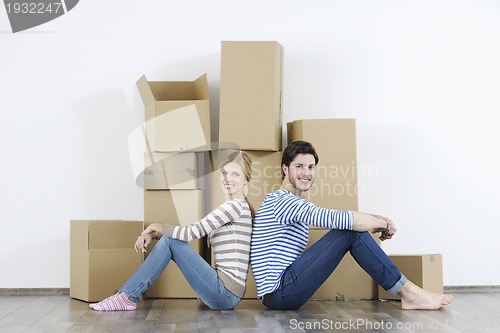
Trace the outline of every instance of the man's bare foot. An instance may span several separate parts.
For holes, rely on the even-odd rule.
[[[408,281],[403,287],[399,293],[402,303],[402,308],[406,310],[438,310],[449,304],[453,301],[453,295],[443,294],[437,294],[433,292],[427,291],[423,289]]]

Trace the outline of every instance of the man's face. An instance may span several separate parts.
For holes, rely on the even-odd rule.
[[[308,191],[313,184],[315,179],[316,173],[316,168],[315,159],[313,155],[309,154],[298,154],[288,167],[284,165],[282,167],[285,174],[285,178],[288,178],[290,184],[297,190],[299,195],[303,192]]]

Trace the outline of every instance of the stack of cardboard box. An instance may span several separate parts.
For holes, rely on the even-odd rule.
[[[135,239],[142,229],[153,223],[166,223],[176,225],[186,225],[198,220],[204,215],[223,203],[225,199],[220,187],[220,164],[232,151],[241,150],[252,159],[252,178],[248,185],[247,200],[256,212],[266,195],[280,188],[281,182],[283,47],[275,41],[223,41],[221,47],[220,108],[218,142],[211,143],[210,113],[207,78],[206,73],[193,81],[148,81],[144,75],[136,82],[145,107],[145,140],[147,148],[145,155],[145,168],[139,183],[144,186],[144,227],[142,221],[123,225],[124,221],[71,221],[71,296],[89,301],[96,301],[104,298],[116,291],[142,262],[142,254],[131,254]],[[317,119],[293,121],[287,124],[288,143],[304,139],[314,145],[320,158],[315,184],[304,197],[319,206],[333,209],[358,210],[358,194],[355,119]],[[375,299],[378,295],[376,283],[359,266],[348,253],[335,271],[313,296],[313,299]],[[155,298],[195,298],[195,294],[175,264],[170,264],[156,282],[150,287],[144,296]],[[423,268],[417,274],[424,288],[430,284],[421,276],[435,271],[436,291],[442,291],[441,256],[433,256],[430,264],[426,264],[426,256],[395,258],[404,266],[406,261]],[[104,266],[110,254],[128,256],[134,260],[114,260],[114,264],[123,275],[117,276],[113,285],[99,284],[110,277],[103,278]],[[114,228],[118,225],[128,227],[119,232],[105,232],[105,234],[119,235],[120,243],[104,241],[96,230]],[[204,239],[190,243],[197,252],[210,262],[211,256]],[[309,231],[308,248],[329,230],[311,227]],[[252,271],[248,276],[246,298],[255,298],[257,294]],[[154,241],[148,252],[154,247]]]
[[[253,42],[231,41],[224,41],[221,45],[220,111],[219,118],[219,142],[224,146],[235,147],[248,155],[252,161],[252,178],[248,185],[247,200],[254,210],[258,210],[265,196],[280,187],[281,183],[280,171],[282,138],[282,85],[283,63],[283,48],[279,43],[272,41]],[[209,158],[213,173],[208,179],[209,194],[207,202],[210,210],[215,208],[225,200],[219,185],[219,165],[232,149],[211,150]],[[257,296],[255,281],[250,271],[245,298],[253,298]]]
[[[146,227],[153,223],[167,223],[173,225],[186,225],[201,219],[203,212],[203,201],[198,179],[199,169],[197,152],[210,150],[210,115],[207,77],[205,73],[194,81],[148,81],[144,75],[136,82],[145,107],[145,130],[147,149],[145,156],[145,169],[142,175],[144,188],[144,223]],[[195,298],[196,295],[176,265],[172,262],[146,292],[144,297],[155,298]],[[203,255],[204,240],[195,240],[190,243],[197,252]],[[157,241],[153,241],[146,254],[150,253]]]
[[[265,196],[281,186],[281,157],[282,107],[283,47],[275,42],[223,42],[221,56],[221,77],[220,98],[219,141],[234,143],[252,158],[254,171],[247,198],[251,205],[257,210]],[[335,209],[358,210],[356,143],[355,124],[354,119],[324,119],[320,120],[300,120],[287,124],[288,136],[288,143],[298,140],[309,140],[317,149],[321,161],[318,167],[318,177],[314,186],[306,195],[306,199],[320,206]],[[319,299],[335,299],[340,293],[343,297],[371,299],[378,297],[375,283],[359,266],[351,256],[347,255],[333,274],[312,298]],[[257,297],[254,278],[251,273],[248,280],[246,297],[251,298]],[[311,228],[308,247],[328,231],[317,228]],[[210,204],[213,208],[221,199],[220,190],[212,193]],[[212,152],[212,158],[219,161],[223,160],[221,152]],[[212,185],[219,179],[212,177]]]

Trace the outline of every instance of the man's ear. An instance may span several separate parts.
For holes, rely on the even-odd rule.
[[[285,176],[289,175],[288,174],[288,167],[284,164],[282,164],[282,174]]]

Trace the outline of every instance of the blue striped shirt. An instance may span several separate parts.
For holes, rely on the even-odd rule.
[[[328,209],[319,207],[304,199],[296,196],[286,190],[279,190],[267,195],[256,215],[254,221],[252,236],[250,257],[252,270],[256,281],[258,298],[274,291],[279,287],[279,281],[285,269],[295,261],[305,250],[308,240],[308,225],[332,229],[343,229],[352,230],[353,214],[349,211]]]

